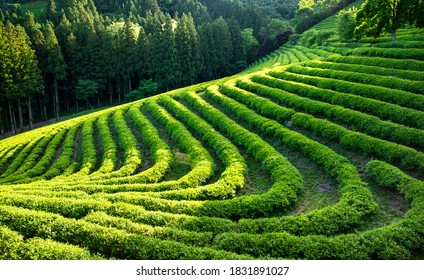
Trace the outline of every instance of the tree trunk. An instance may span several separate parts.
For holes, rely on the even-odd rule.
[[[24,130],[23,123],[23,115],[21,103],[21,101],[18,97],[18,106],[19,122],[20,131],[22,134]]]
[[[90,109],[94,109],[94,108],[89,101],[87,97],[86,101],[87,103],[87,110],[89,106],[90,107],[92,108]]]
[[[47,115],[47,111],[46,104],[43,102],[42,106],[43,112],[44,117],[43,118],[46,122],[48,117]]]
[[[98,93],[97,95],[97,100],[98,108],[100,108],[100,97]]]
[[[132,86],[131,77],[129,77],[128,82],[128,92],[131,92],[132,90]]]
[[[396,31],[397,31],[395,28],[393,31],[392,29],[391,40],[392,42],[396,40]]]
[[[29,95],[27,101],[28,111],[29,125],[29,129],[32,130],[33,128],[33,119],[31,103],[31,98]]]
[[[79,110],[79,106],[77,98],[75,101],[76,109],[77,113]]]
[[[112,106],[113,101],[113,97],[112,95],[113,93],[112,88],[111,81],[108,81],[108,88],[110,105]]]
[[[13,115],[11,102],[9,101],[8,100],[9,110],[10,120],[11,124],[12,134],[15,135],[16,133],[15,123],[14,120]]]
[[[70,108],[70,104],[69,99],[70,99],[69,95],[67,95],[66,100],[66,109],[68,112]]]
[[[54,90],[54,97],[55,111],[55,115],[57,122],[59,119],[59,102],[58,89],[57,80],[55,79],[53,80]]]

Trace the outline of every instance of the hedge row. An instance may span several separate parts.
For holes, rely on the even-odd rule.
[[[68,132],[63,143],[62,149],[61,153],[58,158],[54,163],[48,170],[48,171],[41,176],[40,175],[40,179],[46,179],[48,180],[62,174],[66,168],[68,168],[72,163],[75,151],[74,150],[74,146],[75,144],[77,131],[81,128],[81,124],[77,124],[71,127],[70,127]]]
[[[28,182],[32,180],[30,178],[40,175],[44,173],[49,169],[53,162],[57,151],[62,143],[62,141],[67,133],[67,129],[63,129],[54,135],[53,139],[47,145],[44,150],[40,149],[41,152],[38,158],[35,159],[36,163],[28,170],[23,172],[19,172],[19,170],[13,175],[6,178],[5,182],[22,183]],[[28,162],[30,157],[25,160],[25,164],[29,163]]]
[[[394,48],[386,48],[372,47],[367,48],[361,48],[353,49],[352,55],[359,55],[374,56],[387,58],[408,59],[424,60],[424,50],[419,48],[402,49]]]
[[[292,117],[293,123],[299,126],[313,131],[317,134],[325,138],[336,141],[353,150],[358,151],[358,150],[368,155],[375,156],[384,160],[400,166],[409,170],[419,170],[424,173],[424,154],[408,147],[384,140],[376,138],[357,132],[352,131],[324,119],[318,119],[306,114],[298,113]]]
[[[6,147],[4,148],[2,156],[0,160],[0,174],[1,174],[5,171],[12,160],[21,152],[25,145],[19,144],[11,147]]]
[[[198,140],[194,138],[192,134],[187,130],[183,124],[176,120],[167,112],[153,101],[149,101],[143,106],[151,113],[153,117],[163,124],[170,135],[180,146],[183,151],[187,152],[188,156],[188,159],[193,169],[179,180],[188,187],[194,187],[203,183],[213,175],[215,167],[211,156]]]
[[[135,172],[138,166],[142,163],[142,159],[137,139],[128,126],[124,118],[124,113],[122,109],[117,111],[113,114],[112,119],[115,129],[117,133],[120,145],[124,152],[124,156],[122,166],[116,173],[114,172],[106,175],[109,177],[118,177],[127,176]]]
[[[371,178],[380,185],[390,187],[394,185],[410,201],[411,209],[407,212],[402,220],[383,227],[362,232],[331,237],[319,236],[297,236],[286,233],[266,233],[261,235],[251,234],[224,233],[216,237],[213,244],[218,249],[223,248],[227,250],[241,254],[249,254],[257,257],[261,256],[285,258],[320,259],[411,259],[414,252],[423,248],[424,244],[424,185],[421,181],[414,179],[403,173],[398,169],[383,162],[377,161],[372,161],[367,164],[366,169]]]
[[[273,87],[281,89],[314,99],[349,108],[354,110],[358,109],[366,113],[369,113],[377,116],[383,119],[387,119],[397,123],[403,124],[419,128],[424,128],[424,121],[423,112],[402,107],[397,105],[363,97],[350,94],[345,94],[327,89],[323,89],[313,86],[290,81],[285,81],[263,74],[251,76],[253,81]]]
[[[84,260],[101,259],[101,256],[92,256],[88,250],[79,247],[58,242],[49,239],[31,238],[24,241],[24,237],[17,232],[11,230],[4,226],[0,226],[0,259],[3,260]]]
[[[55,141],[58,147],[65,133],[60,133],[60,131],[55,132],[57,133],[53,133],[46,136],[39,141],[28,155],[26,158],[22,158],[22,160],[19,164],[19,166],[13,173],[9,174],[7,178],[1,180],[0,182],[7,182],[11,178],[13,181],[13,177],[18,176],[28,171],[34,167],[40,160],[43,156],[45,151],[49,145],[54,139],[58,140],[56,135],[60,134],[61,139],[60,137],[59,141]],[[13,166],[17,160],[15,160],[9,167],[7,171],[3,175],[10,171]],[[52,157],[53,159],[55,150],[54,149]],[[52,151],[50,148],[50,152]]]
[[[14,159],[12,163],[8,166],[4,173],[0,176],[0,178],[5,178],[11,175],[21,167],[25,160],[43,139],[48,138],[49,137],[45,136],[40,138],[33,140],[26,145],[19,153]]]
[[[346,71],[360,73],[370,74],[374,75],[387,77],[387,82],[390,87],[393,82],[394,86],[400,82],[405,90],[409,90],[407,83],[411,83],[411,87],[415,88],[424,82],[424,76],[421,71],[416,71],[396,69],[389,69],[382,67],[374,66],[370,66],[355,64],[340,63],[317,61],[311,61],[306,63],[308,66],[316,68],[328,69]]]
[[[234,230],[235,224],[229,220],[216,217],[200,216],[201,212],[204,212],[202,203],[190,201],[179,201],[161,200],[146,196],[146,206],[152,209],[146,209],[140,205],[143,198],[138,193],[119,193],[109,197],[111,201],[104,200],[109,195],[101,194],[86,198],[48,197],[36,195],[13,194],[15,193],[0,193],[0,204],[22,208],[59,214],[67,218],[81,219],[92,212],[104,212],[112,216],[120,217],[129,219],[134,222],[153,226],[168,227],[173,227],[190,231],[209,232],[219,233]],[[175,213],[170,213],[179,206],[181,211],[192,212],[198,215],[195,216],[189,216],[185,214]],[[169,207],[160,211],[158,207],[165,208],[165,202]],[[123,203],[123,198],[127,198],[127,203]],[[158,204],[162,201],[162,205]]]
[[[81,134],[81,151],[82,157],[80,170],[75,174],[82,175],[86,175],[91,173],[96,167],[97,157],[97,153],[94,142],[94,124],[98,118],[91,118],[83,123]],[[78,163],[73,164],[69,168],[64,171],[63,176],[59,176],[62,178],[69,181],[71,178],[66,177],[71,174],[76,170]],[[60,179],[58,177],[54,179]]]
[[[110,216],[104,212],[93,212],[82,219],[85,221],[107,227],[111,227],[126,231],[127,232],[141,235],[162,240],[173,240],[191,246],[199,246],[203,247],[208,246],[211,242],[214,235],[210,232],[199,232],[176,229],[177,228],[159,227],[155,227],[143,224],[133,222],[128,219]]]
[[[353,64],[358,64],[362,65],[371,66],[382,67],[392,69],[399,69],[417,71],[424,71],[424,62],[415,60],[403,59],[396,59],[384,58],[372,57],[346,56],[334,55],[327,57],[327,61],[342,63]]]
[[[315,68],[307,62],[307,67],[303,67],[296,65],[291,66],[286,70],[293,73],[330,78],[369,85],[385,87],[385,89],[374,87],[363,87],[362,91],[368,90],[368,92],[375,90],[383,91],[385,94],[389,95],[392,93],[402,95],[405,97],[409,95],[404,93],[407,91],[420,94],[424,94],[424,82],[406,80],[395,77],[379,76],[380,75],[361,73],[351,72],[345,69],[341,70]],[[424,108],[424,102],[423,104],[424,96],[422,95],[410,94],[410,102],[421,106],[416,109]],[[398,103],[396,98],[394,95],[393,102]],[[396,89],[401,91],[387,90],[389,89]],[[358,85],[353,85],[354,87]]]
[[[235,196],[236,190],[244,187],[245,182],[244,178],[247,172],[246,167],[246,163],[236,147],[226,138],[214,130],[212,126],[182,105],[169,97],[167,96],[160,98],[159,103],[163,105],[172,112],[193,130],[202,135],[202,139],[206,142],[216,151],[217,155],[224,165],[225,169],[219,179],[224,189],[228,189],[223,196],[218,193],[212,193],[212,198],[205,197],[205,199],[217,198],[222,199]]]
[[[308,48],[300,45],[297,45],[292,47],[292,48],[296,49],[304,53],[311,53],[319,57],[326,58],[329,56],[336,55],[332,52],[330,52],[323,50],[315,48]]]
[[[294,53],[289,50],[286,50],[285,52],[287,55],[289,60],[289,64],[291,64],[296,63],[301,61],[296,57],[296,55]]]
[[[96,125],[102,148],[102,157],[99,169],[90,176],[94,176],[100,174],[112,172],[116,168],[118,159],[117,158],[117,154],[118,148],[112,135],[111,130],[109,123],[111,112],[106,113],[101,115],[97,120]]]
[[[334,70],[328,70],[310,69],[311,68],[301,66],[297,67],[290,66],[284,71],[273,71],[269,72],[269,75],[277,78],[311,85],[319,87],[319,88],[333,90],[339,92],[352,94],[399,105],[405,107],[417,110],[420,110],[424,108],[424,96],[400,90],[393,89],[380,86],[369,85],[355,82],[340,80],[349,75],[338,72]],[[424,113],[422,117],[424,120]],[[325,78],[329,76],[330,78]]]
[[[264,115],[273,116],[279,122],[284,122],[290,119],[296,112],[295,110],[286,108],[278,105],[268,99],[261,97],[249,92],[236,87],[234,83],[238,83],[238,79],[237,81],[232,81],[225,83],[221,89],[222,93],[235,99],[242,103],[247,104],[251,106],[255,106],[257,111]]]
[[[313,100],[290,93],[279,89],[273,88],[257,83],[251,81],[247,79],[237,79],[237,86],[241,88],[263,96],[269,97],[285,105],[285,106],[304,111],[312,115],[322,115],[326,117],[334,118],[337,120],[351,125],[355,128],[368,134],[384,139],[406,145],[410,145],[424,148],[424,131],[419,129],[412,128],[386,121],[382,121],[377,117],[339,106]]]
[[[408,49],[415,48],[419,48],[423,49],[424,47],[424,41],[408,41],[396,40],[398,41],[390,42],[383,42],[374,44],[375,47],[384,48],[401,48]]]
[[[100,181],[97,183],[110,185],[113,184],[121,184],[126,183],[130,184],[137,183],[146,183],[157,182],[164,176],[167,171],[169,171],[174,160],[172,152],[167,144],[160,136],[157,130],[150,122],[140,111],[141,104],[130,107],[128,111],[129,118],[140,132],[142,141],[149,149],[152,156],[153,166],[135,175],[131,176],[116,178],[112,178],[108,180]]]
[[[313,160],[324,167],[324,169],[337,179],[340,184],[340,189],[341,197],[339,203],[334,207],[329,207],[303,215],[295,217],[285,217],[277,219],[262,219],[260,224],[255,220],[240,222],[242,231],[250,231],[261,232],[265,229],[268,231],[288,231],[298,234],[302,233],[333,234],[336,232],[343,231],[358,223],[361,217],[373,211],[376,206],[369,191],[361,181],[355,167],[349,164],[347,160],[330,149],[296,132],[291,131],[276,122],[254,114],[255,112],[236,102],[215,92],[212,98],[233,112],[243,120],[249,122],[252,126],[257,127],[264,133],[277,137],[285,144],[297,150],[301,151]],[[250,106],[256,109],[262,107],[259,97],[257,102],[251,102]],[[276,118],[278,115],[278,111],[271,110],[266,114]],[[229,89],[230,90],[231,86],[226,85]]]
[[[232,253],[205,248],[201,248],[189,246],[173,241],[164,241],[135,234],[129,234],[117,229],[109,228],[79,220],[67,219],[55,214],[34,211],[6,206],[0,206],[0,224],[7,225],[10,229],[18,231],[26,238],[36,236],[42,238],[51,238],[56,241],[61,242],[67,242],[71,244],[87,248],[91,253],[100,254],[108,258],[129,259],[145,259],[149,260],[162,259],[248,259],[252,258],[244,254],[243,256]]]
[[[205,201],[202,207],[201,213],[208,213],[208,215],[218,217],[229,217],[233,219],[264,216],[285,208],[293,203],[297,198],[297,191],[302,188],[302,179],[296,168],[283,156],[261,138],[255,134],[240,126],[221,112],[210,105],[194,93],[187,92],[183,97],[190,105],[201,113],[206,119],[225,133],[227,137],[232,138],[237,144],[246,148],[248,153],[252,154],[263,166],[271,175],[272,178],[275,182],[269,191],[263,194],[238,197],[230,200],[220,201]],[[207,92],[216,91],[215,87],[210,87]]]
[[[310,60],[309,57],[308,57],[302,52],[296,49],[292,48],[288,49],[290,48],[283,48],[283,50],[293,53],[297,58],[299,62],[300,61],[301,62]]]

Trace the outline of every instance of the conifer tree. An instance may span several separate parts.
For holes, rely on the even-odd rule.
[[[220,17],[212,23],[212,30],[215,44],[215,48],[217,59],[217,68],[219,72],[219,75],[225,74],[227,73],[227,69],[229,65],[232,58],[232,46],[231,39],[227,23],[222,17]]]
[[[32,119],[31,96],[32,95],[41,91],[43,87],[41,75],[35,55],[35,51],[30,47],[31,43],[29,38],[26,33],[24,28],[19,25],[15,27],[12,23],[8,22],[4,26],[0,21],[0,53],[1,57],[0,68],[0,98],[8,100],[9,113],[12,132],[16,133],[17,124],[16,123],[15,113],[13,108],[15,104],[18,106],[19,118],[19,126],[23,132],[23,120],[22,101],[27,102],[29,121],[30,126],[32,127]]]
[[[51,81],[53,90],[53,106],[55,118],[58,120],[59,118],[59,113],[60,109],[59,104],[58,81],[64,80],[66,76],[66,66],[61,49],[54,31],[53,26],[51,22],[47,21],[43,28],[43,32],[45,39],[46,61],[46,82]]]
[[[231,40],[232,50],[232,57],[231,64],[247,60],[246,59],[246,55],[243,49],[242,42],[240,25],[239,24],[235,17],[231,17],[227,22],[229,32]]]

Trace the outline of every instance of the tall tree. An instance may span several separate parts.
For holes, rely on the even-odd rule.
[[[136,56],[137,34],[133,24],[128,17],[123,27],[119,32],[120,54],[120,66],[123,84],[122,85],[124,90],[123,91],[124,94],[132,90],[131,79],[134,73],[135,69],[135,65],[134,61]]]
[[[12,23],[8,22],[4,26],[0,21],[0,52],[1,56],[0,71],[0,96],[8,101],[9,113],[11,124],[12,132],[15,133],[17,127],[14,109],[14,105],[18,105],[19,121],[19,126],[23,132],[23,117],[22,102],[27,102],[30,127],[32,124],[31,95],[37,93],[42,90],[43,85],[42,83],[41,72],[38,66],[38,62],[35,56],[35,51],[30,47],[31,43],[29,38],[26,33],[24,28],[19,25],[15,27]]]
[[[201,25],[199,29],[199,34],[201,45],[201,51],[204,62],[203,67],[201,73],[201,78],[204,80],[210,80],[213,78],[217,68],[218,62],[217,51],[216,53],[215,47],[216,45],[212,30],[212,25],[208,22]]]
[[[215,44],[215,48],[217,59],[217,69],[219,72],[219,77],[223,74],[227,74],[227,69],[232,59],[232,44],[228,26],[225,20],[221,17],[220,17],[212,23],[212,31],[214,39]]]
[[[199,37],[196,28],[195,28],[193,19],[189,13],[189,15],[183,14],[179,21],[175,32],[175,36],[176,46],[178,53],[179,65],[181,76],[181,85],[188,85],[194,83],[201,69],[202,61],[200,50],[200,46]]]
[[[58,120],[59,118],[60,107],[58,87],[58,81],[64,80],[66,76],[66,66],[61,49],[54,31],[52,23],[49,21],[47,21],[43,28],[43,32],[45,39],[46,61],[46,82],[51,80],[53,91],[53,106],[55,118]]]
[[[393,42],[396,38],[396,31],[407,23],[420,27],[424,27],[424,22],[422,13],[424,10],[424,1],[420,0],[367,0],[356,14],[356,20],[358,24],[355,30],[355,35],[365,35],[374,37],[378,37],[384,29],[387,32],[391,32],[391,39]]]
[[[231,17],[227,22],[229,32],[231,40],[232,49],[231,64],[232,64],[246,60],[246,56],[243,50],[242,42],[240,25],[235,17]]]

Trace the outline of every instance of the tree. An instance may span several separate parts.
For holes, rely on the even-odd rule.
[[[384,31],[387,32],[391,32],[391,39],[393,42],[396,38],[396,31],[407,23],[420,27],[424,27],[424,22],[422,18],[422,12],[424,8],[424,2],[421,0],[367,0],[356,14],[356,20],[358,24],[355,30],[355,35],[359,36],[363,35],[377,37]]]
[[[200,71],[202,62],[201,58],[199,37],[195,27],[193,19],[189,13],[189,15],[183,14],[178,23],[177,27],[175,31],[175,38],[176,48],[178,53],[179,65],[181,76],[181,85],[188,85],[194,83]]]
[[[347,10],[341,10],[337,15],[337,32],[340,39],[344,41],[351,41],[354,37],[354,31],[356,26],[355,17],[355,16],[357,12],[357,8],[354,7]]]
[[[12,23],[8,22],[4,25],[0,21],[0,94],[0,98],[8,100],[9,113],[12,132],[16,133],[17,124],[13,107],[17,102],[19,117],[19,126],[23,132],[23,118],[22,101],[26,100],[28,108],[29,123],[32,128],[31,95],[40,92],[43,88],[41,73],[35,55],[35,51],[30,47],[31,43],[29,38],[26,33],[24,28],[18,25],[15,27]],[[3,123],[0,127],[4,127]]]
[[[231,64],[240,63],[244,61],[245,64],[246,58],[246,54],[243,49],[240,25],[239,24],[235,17],[231,17],[227,22],[228,28],[230,34],[232,49],[232,53],[231,58],[232,56]],[[241,69],[236,69],[239,70],[243,70]]]
[[[215,48],[217,59],[217,70],[219,71],[218,75],[220,76],[227,73],[227,69],[232,59],[232,44],[230,35],[227,23],[222,17],[220,17],[212,23],[212,31],[214,39],[215,44]]]
[[[76,87],[76,94],[77,100],[85,100],[87,104],[87,108],[89,105],[92,109],[93,108],[88,99],[89,98],[96,95],[98,92],[98,88],[99,86],[97,82],[90,80],[78,80]]]
[[[249,63],[253,62],[256,58],[256,56],[257,50],[259,46],[259,42],[257,40],[253,35],[253,29],[251,28],[246,28],[241,31],[242,44],[244,52],[246,53],[247,61]]]
[[[135,71],[136,66],[134,62],[134,58],[136,57],[136,46],[137,44],[136,31],[132,22],[128,18],[125,22],[124,26],[119,32],[118,37],[119,35],[120,62],[120,66],[123,84],[122,85],[124,89],[123,92],[128,92],[132,90],[131,79]]]
[[[58,81],[65,79],[66,75],[66,66],[60,46],[57,39],[51,22],[47,21],[44,27],[43,31],[45,39],[46,63],[46,81],[51,81],[53,89],[53,109],[56,120],[59,120],[59,113],[60,109],[59,104]]]
[[[133,101],[141,99],[152,95],[156,92],[158,88],[158,84],[152,81],[152,79],[148,79],[150,80],[141,80],[139,86],[136,90],[131,91],[129,94],[125,95],[125,96],[129,101]]]

